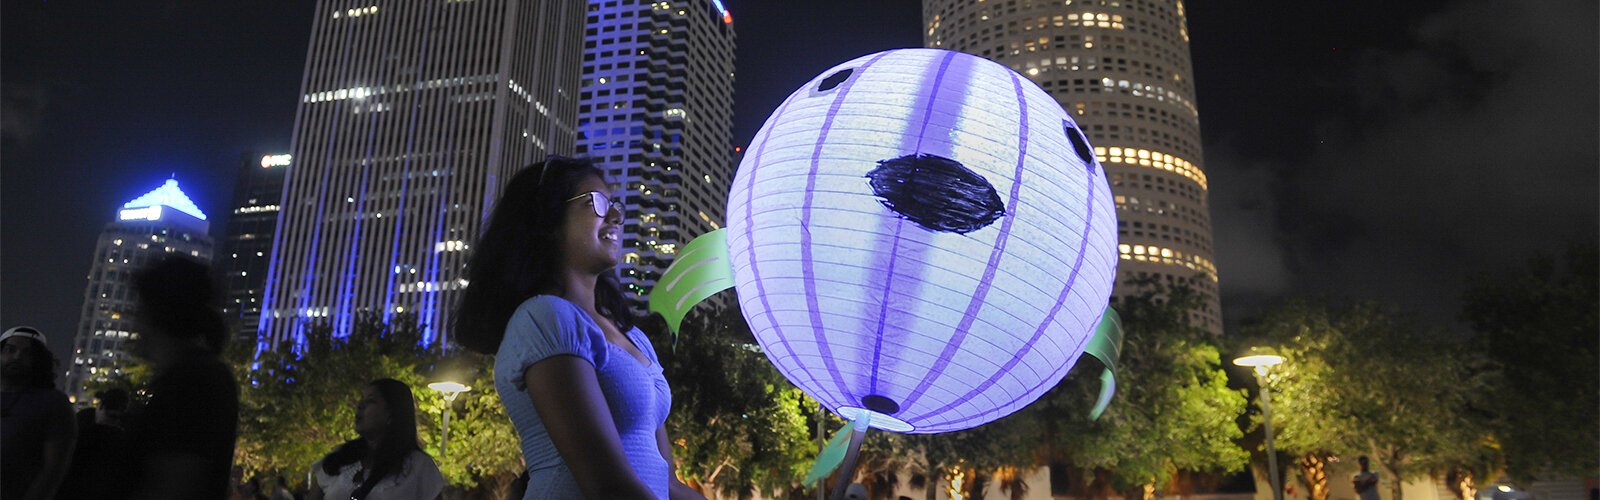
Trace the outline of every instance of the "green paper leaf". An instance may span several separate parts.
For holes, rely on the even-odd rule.
[[[715,294],[733,287],[732,265],[726,249],[726,229],[718,229],[696,238],[686,245],[649,293],[649,311],[661,314],[676,337],[683,319],[694,306]]]
[[[825,448],[821,450],[815,462],[802,483],[809,486],[826,477],[840,466],[846,454],[852,433],[857,424],[854,420],[848,423],[831,438]]]
[[[1090,412],[1090,420],[1097,420],[1108,406],[1115,391],[1115,370],[1122,349],[1123,333],[1120,317],[1113,308],[1107,306],[1100,321],[1084,352],[1101,361],[1106,367],[1101,376],[1102,385],[1095,405]]]

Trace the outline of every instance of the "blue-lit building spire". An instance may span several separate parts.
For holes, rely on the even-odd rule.
[[[90,268],[80,320],[67,370],[66,392],[76,401],[85,401],[89,396],[87,385],[94,380],[120,377],[130,360],[126,342],[139,336],[140,325],[133,320],[134,300],[131,279],[136,271],[166,256],[180,255],[210,263],[214,243],[208,234],[209,224],[205,215],[179,187],[176,180],[169,179],[159,187],[121,206],[116,216],[101,232]]]
[[[200,220],[207,220],[206,216],[190,198],[179,188],[178,183],[175,179],[168,179],[164,184],[156,189],[146,193],[123,205],[124,211],[131,209],[140,209],[154,207],[169,207],[192,216]]]

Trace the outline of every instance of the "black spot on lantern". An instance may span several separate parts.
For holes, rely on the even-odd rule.
[[[1075,153],[1084,164],[1086,169],[1091,173],[1095,172],[1096,158],[1091,147],[1084,136],[1081,130],[1074,126],[1072,122],[1068,120],[1063,120],[1063,128],[1064,132],[1072,146]]]
[[[827,77],[819,83],[816,92],[822,92],[832,90],[845,81],[854,73],[854,68],[839,71]]]
[[[1005,207],[995,188],[981,175],[967,168],[955,160],[927,154],[914,154],[877,162],[879,166],[867,174],[872,188],[884,206],[899,215],[931,231],[965,234],[988,226],[1005,214]]]

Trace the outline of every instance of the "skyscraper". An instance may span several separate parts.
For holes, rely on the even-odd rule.
[[[1118,212],[1121,260],[1113,300],[1134,292],[1128,281],[1141,277],[1190,286],[1202,295],[1206,305],[1191,316],[1192,323],[1219,334],[1222,327],[1208,203],[1208,181],[1203,164],[1199,123],[1184,6],[1182,0],[923,0],[926,46],[977,54],[1013,68],[1055,96],[1086,132],[1110,178]]]
[[[86,383],[98,377],[113,377],[121,374],[127,358],[126,342],[140,336],[134,319],[135,299],[131,278],[137,270],[167,255],[179,254],[210,262],[213,242],[208,235],[209,224],[205,215],[179,188],[176,180],[167,180],[163,185],[123,205],[114,221],[105,226],[99,238],[90,271],[70,366],[68,366],[66,392],[77,401],[87,401]]]
[[[284,176],[290,165],[291,156],[287,154],[264,154],[259,151],[243,152],[233,197],[232,210],[216,261],[224,292],[223,312],[233,332],[240,338],[254,339],[259,322],[263,285],[266,278],[269,258],[280,209]]]
[[[347,334],[356,314],[387,319],[399,312],[416,312],[424,326],[424,342],[437,342],[464,281],[465,254],[504,183],[519,169],[552,153],[572,154],[585,7],[582,0],[323,0],[316,7],[291,149],[294,165],[286,175],[281,215],[271,257],[259,330],[265,344],[300,339],[309,324],[326,322],[336,335]]]
[[[672,262],[681,247],[696,236],[721,227],[729,185],[735,169],[730,159],[735,38],[731,14],[718,0],[672,0],[647,3],[643,0],[589,0],[579,111],[578,153],[596,160],[618,187],[628,215],[623,231],[624,260],[619,269],[627,294],[641,312],[644,308],[643,296]]]

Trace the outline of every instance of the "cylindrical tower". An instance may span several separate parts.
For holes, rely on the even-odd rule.
[[[1112,301],[1138,291],[1129,283],[1141,277],[1190,286],[1204,296],[1205,304],[1190,320],[1216,334],[1222,331],[1220,304],[1208,206],[1208,181],[1203,164],[1198,110],[1195,98],[1184,4],[1178,0],[923,0],[926,46],[965,52],[995,60],[1030,78],[1047,91],[1080,122],[1110,176],[1118,214],[1121,265]]]

